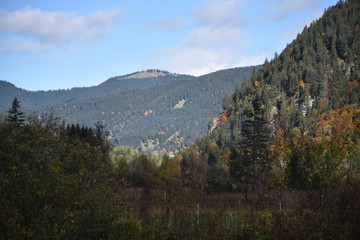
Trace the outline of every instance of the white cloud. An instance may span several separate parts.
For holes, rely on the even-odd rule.
[[[51,49],[53,47],[49,44],[47,43],[40,43],[32,41],[25,41],[22,39],[18,37],[13,37],[8,39],[2,40],[0,40],[0,54],[13,54],[30,53],[30,54],[34,53],[43,52]]]
[[[173,49],[168,49],[168,52],[172,52],[168,57],[166,64],[166,69],[172,72],[183,73],[191,74],[197,76],[205,74],[216,70],[226,68],[225,63],[228,56],[227,52],[225,50],[221,51],[217,51],[209,49],[191,48],[185,49],[183,48]]]
[[[162,58],[166,59],[164,64],[167,70],[174,72],[187,73],[197,76],[222,69],[238,66],[240,56],[246,52],[246,47],[250,44],[249,39],[246,35],[246,30],[243,24],[240,20],[241,16],[239,13],[245,2],[244,0],[212,0],[200,8],[193,16],[196,23],[200,26],[188,34],[175,46],[171,48],[163,50],[160,54]]]
[[[271,58],[267,55],[269,54],[264,51],[260,52],[259,52],[253,55],[250,55],[244,54],[240,56],[238,56],[238,60],[234,66],[249,66],[263,64],[266,58],[270,59]]]
[[[208,0],[193,15],[193,20],[197,28],[189,33],[181,39],[177,45],[161,51],[159,58],[165,59],[163,65],[168,71],[192,74],[197,76],[221,69],[242,66],[258,65],[264,63],[265,58],[271,59],[280,44],[288,30],[277,29],[271,29],[272,26],[276,27],[279,21],[289,21],[295,26],[302,25],[298,20],[294,20],[293,15],[297,13],[311,12],[319,3],[317,0],[276,0],[272,1],[258,0],[255,5],[253,0]],[[272,34],[273,30],[277,30],[278,38]],[[303,25],[301,28],[296,27],[297,31],[302,30]],[[251,28],[258,29],[253,32]]]
[[[194,15],[195,20],[201,24],[216,26],[231,25],[236,24],[238,21],[240,16],[244,1],[240,0],[212,0],[197,11]]]
[[[145,24],[142,28],[144,30],[156,30],[175,31],[180,29],[184,27],[184,22],[180,19],[173,19],[163,20],[157,19],[159,20],[154,20]]]
[[[202,28],[194,31],[184,38],[182,42],[172,48],[164,49],[156,56],[167,60],[163,64],[167,70],[174,72],[191,74],[197,76],[232,66],[237,60],[237,56],[239,49],[237,45],[241,40],[238,33],[231,35],[232,31],[226,30],[216,29],[212,32],[210,28]]]
[[[262,64],[265,60],[265,58],[270,58],[266,52],[261,52],[251,55],[240,49],[235,50],[230,48],[220,50],[208,48],[181,48],[177,47],[164,50],[157,57],[160,55],[164,56],[167,60],[165,64],[166,69],[172,72],[179,73],[184,73],[198,76],[219,70],[236,67],[247,66]]]
[[[191,48],[173,47],[175,48],[164,49],[156,54],[156,59],[166,58],[166,62],[158,64],[166,67],[164,68],[170,72],[190,74],[196,76],[200,76],[212,72],[228,68],[247,66],[256,65],[264,63],[265,58],[269,58],[268,54],[264,51],[252,54],[248,54],[240,49],[235,50],[230,48],[220,50],[208,48]]]
[[[211,29],[198,29],[185,38],[183,42],[176,46],[162,50],[155,58],[167,60],[160,65],[164,65],[166,69],[172,72],[191,74],[197,76],[223,69],[228,68],[243,66],[262,64],[267,56],[265,52],[257,53],[253,55],[247,53],[246,49],[249,43],[247,39],[243,38],[243,34],[225,29],[216,29],[214,33],[210,33]],[[209,38],[208,42],[205,40]]]
[[[103,11],[96,12],[89,16],[78,16],[74,13],[64,12],[49,12],[43,11],[39,8],[33,9],[27,7],[13,12],[0,11],[0,34],[4,35],[6,39],[1,41],[0,53],[27,53],[38,52],[51,49],[59,46],[63,46],[67,47],[72,45],[92,43],[102,38],[107,31],[111,23],[118,17],[125,12],[125,8],[117,8],[107,12]],[[10,41],[9,35],[15,41],[12,46],[6,43]]]
[[[211,28],[206,26],[197,29],[192,32],[187,36],[185,37],[184,42],[185,46],[195,47],[202,48],[208,47],[221,48],[226,47],[226,48],[230,45],[236,44],[243,40],[243,32],[245,32],[240,29],[232,28]]]

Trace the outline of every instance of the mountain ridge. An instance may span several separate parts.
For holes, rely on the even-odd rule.
[[[175,74],[165,71],[150,69],[139,72],[135,72],[130,74],[112,77],[95,86],[85,87],[74,87],[70,89],[49,90],[45,91],[44,90],[32,91],[20,88],[7,81],[0,82],[3,86],[0,90],[0,111],[9,107],[13,97],[17,95],[19,99],[22,103],[22,107],[26,108],[59,103],[66,103],[91,97],[96,97],[105,96],[109,94],[124,90],[149,87],[157,83],[166,83],[177,78],[188,78],[193,76],[180,74]],[[130,77],[141,72],[143,73],[150,72],[148,73],[156,72],[161,74],[140,78]],[[47,96],[51,94],[51,98]]]
[[[248,80],[254,68],[259,69],[260,65],[240,68],[235,68],[218,71],[198,77],[170,73],[166,71],[156,70],[147,70],[117,77],[112,77],[95,87],[85,89],[81,88],[74,88],[68,91],[40,92],[22,96],[8,95],[8,103],[16,96],[20,100],[23,107],[28,116],[37,116],[48,115],[61,118],[68,124],[78,124],[92,127],[97,121],[107,126],[111,138],[117,145],[128,145],[133,147],[144,146],[152,146],[151,141],[159,143],[150,151],[171,151],[188,146],[198,137],[206,133],[208,120],[212,117],[216,116],[222,105],[222,95],[231,93],[235,87],[240,85],[243,80]],[[147,78],[133,78],[142,75],[151,76]],[[95,92],[100,89],[101,95]],[[174,134],[177,136],[168,140]],[[34,95],[38,99],[31,99]],[[51,93],[51,97],[45,95]]]

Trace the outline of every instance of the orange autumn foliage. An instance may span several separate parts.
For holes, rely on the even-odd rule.
[[[313,129],[310,135],[309,130],[303,131],[294,131],[290,132],[282,129],[278,129],[276,138],[272,146],[272,154],[275,161],[274,173],[277,184],[285,185],[289,183],[292,187],[304,189],[313,188],[321,188],[333,186],[345,180],[356,162],[352,153],[360,144],[360,107],[353,105],[346,105],[346,106],[324,113],[319,118],[314,114],[310,119],[313,123]]]
[[[302,81],[299,83],[299,87],[303,89],[304,89],[306,85],[304,81]]]

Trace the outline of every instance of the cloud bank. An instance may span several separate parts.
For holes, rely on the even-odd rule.
[[[271,25],[272,22],[279,21],[288,21],[288,17],[297,13],[311,10],[316,6],[317,2],[312,0],[277,0],[271,1],[263,0],[259,0],[255,2],[251,0],[208,0],[201,7],[192,14],[192,19],[197,28],[187,34],[176,46],[159,51],[156,56],[160,55],[166,59],[165,66],[169,71],[186,73],[196,75],[201,75],[210,72],[226,68],[262,64],[266,57],[271,58],[274,54],[275,50],[268,47],[276,44],[266,37],[266,32],[254,31],[250,31],[252,28],[261,27],[266,24]],[[259,39],[263,39],[264,43],[264,47],[254,45],[259,43]],[[272,31],[272,29],[266,29],[266,31]]]
[[[245,1],[239,0],[212,0],[207,3],[197,11],[194,13],[194,17],[195,21],[203,25],[220,26],[231,26],[237,23],[242,10],[243,10]]]
[[[166,59],[165,67],[171,71],[191,74],[197,76],[201,75],[221,69],[235,66],[239,62],[238,56],[245,53],[245,49],[249,42],[246,33],[246,28],[241,26],[241,13],[244,8],[244,1],[240,0],[214,0],[206,2],[196,11],[192,15],[192,19],[197,28],[193,30],[181,39],[178,45],[171,48],[165,49],[161,52],[162,57]]]
[[[0,54],[6,54],[35,53],[47,51],[57,47],[67,47],[75,45],[89,44],[97,41],[103,37],[108,30],[111,23],[127,10],[124,8],[117,8],[110,11],[99,11],[94,13],[90,16],[77,16],[76,13],[69,12],[49,11],[43,11],[39,8],[33,9],[28,7],[12,12],[8,12],[0,10],[0,37],[2,34],[2,39],[0,42]]]

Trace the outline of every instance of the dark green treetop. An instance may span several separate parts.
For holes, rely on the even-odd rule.
[[[5,120],[6,122],[13,123],[19,126],[23,126],[25,121],[25,115],[20,109],[20,101],[15,97],[12,103],[12,107],[7,111],[8,114]]]

